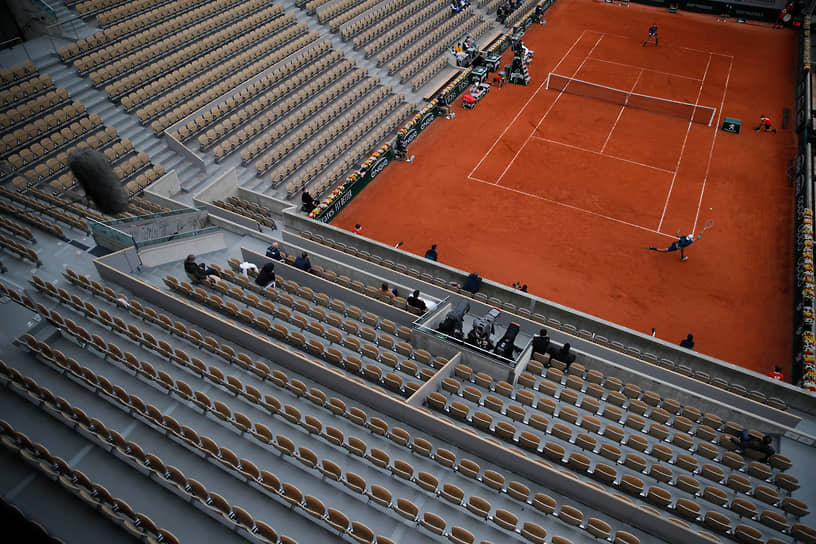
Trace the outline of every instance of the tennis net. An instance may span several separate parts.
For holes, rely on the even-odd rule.
[[[682,102],[630,92],[552,73],[547,77],[547,89],[591,98],[625,106],[679,118],[710,126],[715,119],[716,108]]]

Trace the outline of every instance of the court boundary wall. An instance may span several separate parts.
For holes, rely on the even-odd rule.
[[[793,253],[794,261],[793,292],[793,332],[792,337],[794,358],[792,372],[793,382],[802,381],[803,388],[816,393],[816,275],[814,271],[814,199],[811,134],[813,119],[813,75],[810,69],[810,17],[808,16],[799,38],[799,68],[794,99],[796,106],[794,123],[799,145],[799,150],[795,160],[793,205],[794,225]]]

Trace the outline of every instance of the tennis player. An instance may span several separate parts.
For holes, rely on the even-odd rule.
[[[692,244],[695,240],[694,235],[687,235],[685,236],[680,236],[678,240],[672,243],[668,248],[664,249],[660,249],[653,246],[649,246],[648,250],[652,250],[660,252],[673,252],[679,249],[681,256],[681,261],[686,261],[689,257],[684,255],[684,249]],[[700,236],[698,234],[698,239]]]
[[[772,123],[771,119],[767,116],[763,114],[760,119],[760,125],[753,130],[758,131],[764,128],[764,132],[771,132],[776,133],[776,129],[772,127]]]
[[[655,44],[657,47],[658,43],[658,27],[656,23],[652,23],[649,29],[649,33],[647,39],[643,43],[643,47],[646,46],[650,39],[654,38]]]

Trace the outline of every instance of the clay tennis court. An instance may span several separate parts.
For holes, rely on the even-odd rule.
[[[535,52],[529,85],[495,86],[473,111],[455,104],[455,120],[439,119],[410,146],[416,162],[392,164],[332,222],[336,226],[349,229],[361,222],[365,235],[389,244],[404,240],[403,249],[419,254],[437,242],[440,261],[508,285],[519,280],[537,295],[648,334],[654,326],[658,337],[674,343],[693,332],[699,351],[764,373],[780,363],[790,372],[792,312],[792,192],[785,169],[797,150],[793,130],[781,128],[783,108],[792,108],[796,45],[794,33],[761,24],[720,23],[715,17],[634,5],[628,7],[585,0],[561,0],[546,14],[547,24],[531,27],[523,41]],[[687,250],[689,260],[681,263],[679,254],[648,251],[648,246],[666,247],[681,233],[699,233],[710,219],[715,225]],[[620,94],[598,86],[671,101],[640,100],[639,107],[622,107],[613,97]],[[769,114],[777,126],[778,134],[754,133],[760,114]],[[725,116],[744,122],[739,136],[718,130]],[[659,24],[659,45],[642,46],[652,22]]]

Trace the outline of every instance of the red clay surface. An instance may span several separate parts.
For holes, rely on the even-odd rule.
[[[794,32],[760,24],[720,23],[715,17],[634,5],[626,7],[587,0],[559,0],[547,14],[547,24],[531,27],[523,41],[535,53],[529,86],[495,87],[472,111],[455,104],[455,120],[439,119],[409,147],[416,162],[392,164],[332,222],[336,226],[349,229],[361,222],[366,236],[391,244],[404,240],[403,249],[422,255],[432,243],[438,243],[439,261],[508,285],[516,281],[528,284],[531,293],[646,333],[655,327],[658,337],[674,343],[693,332],[699,351],[763,373],[780,363],[790,375],[792,324],[792,193],[786,176],[787,161],[797,153],[794,131],[781,129],[782,108],[793,108],[796,38]],[[546,89],[544,82],[550,72],[628,91],[717,108],[712,126]],[[686,252],[690,259],[682,263],[678,254],[647,251],[648,246],[668,247],[677,232],[700,232],[708,218],[716,224]],[[768,114],[776,123],[778,134],[754,133],[761,114]],[[723,116],[743,120],[741,135],[718,131]],[[660,46],[641,46],[652,21],[659,25]]]

